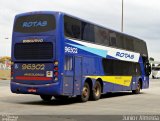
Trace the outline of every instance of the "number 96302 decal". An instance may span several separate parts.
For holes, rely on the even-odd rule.
[[[45,65],[43,64],[22,64],[22,70],[45,70]]]

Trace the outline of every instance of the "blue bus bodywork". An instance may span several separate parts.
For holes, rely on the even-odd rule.
[[[80,41],[72,38],[65,37],[64,32],[64,13],[56,12],[34,12],[17,15],[15,18],[15,23],[19,17],[23,16],[39,14],[49,14],[55,16],[56,25],[56,29],[45,32],[29,33],[25,33],[17,32],[13,31],[12,42],[12,59],[13,63],[12,66],[12,70],[11,91],[14,93],[28,94],[45,95],[50,95],[54,96],[59,95],[72,96],[81,95],[84,83],[87,81],[93,90],[96,80],[99,80],[102,86],[102,93],[121,91],[127,91],[136,90],[138,81],[140,80],[142,84],[142,89],[149,88],[149,78],[146,74],[144,69],[145,67],[142,56],[138,53],[133,52],[114,48],[96,44],[92,43],[88,43],[84,41]],[[54,44],[51,47],[53,52],[52,58],[47,59],[43,58],[39,60],[37,59],[20,59],[15,57],[15,45],[18,43],[24,44],[27,43],[40,43],[39,46],[44,43],[50,43]],[[102,62],[104,58],[108,59],[125,61],[137,63],[141,66],[140,67],[141,75],[135,76],[137,75],[107,75],[105,74]],[[37,26],[44,27],[47,23],[44,21],[35,23],[30,23],[25,22],[22,26],[30,28],[29,27]],[[56,71],[56,75],[59,79],[55,81],[54,70],[55,66],[54,62],[57,62],[56,68],[59,67]],[[69,65],[70,66],[66,66],[66,60]],[[17,57],[22,57],[17,54]],[[46,45],[48,46],[46,48],[51,46]]]

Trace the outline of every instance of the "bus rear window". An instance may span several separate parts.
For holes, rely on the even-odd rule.
[[[56,21],[54,16],[49,14],[35,14],[37,15],[32,15],[22,16],[18,18],[17,19],[14,26],[14,32],[29,33],[47,32],[48,31],[55,30],[56,26]]]
[[[32,60],[51,59],[53,58],[53,44],[50,42],[46,42],[42,43],[16,43],[14,47],[14,57],[18,60]]]

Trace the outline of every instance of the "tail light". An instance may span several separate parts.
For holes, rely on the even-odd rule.
[[[58,81],[58,61],[54,61],[54,80],[57,81]]]
[[[54,61],[54,66],[58,66],[58,61]]]
[[[55,66],[54,69],[54,71],[58,71],[58,66]]]
[[[58,71],[54,72],[54,76],[57,77],[58,77],[58,72],[56,72]]]

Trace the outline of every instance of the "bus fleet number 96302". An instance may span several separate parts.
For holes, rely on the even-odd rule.
[[[45,70],[45,65],[43,64],[22,64],[22,70]]]

